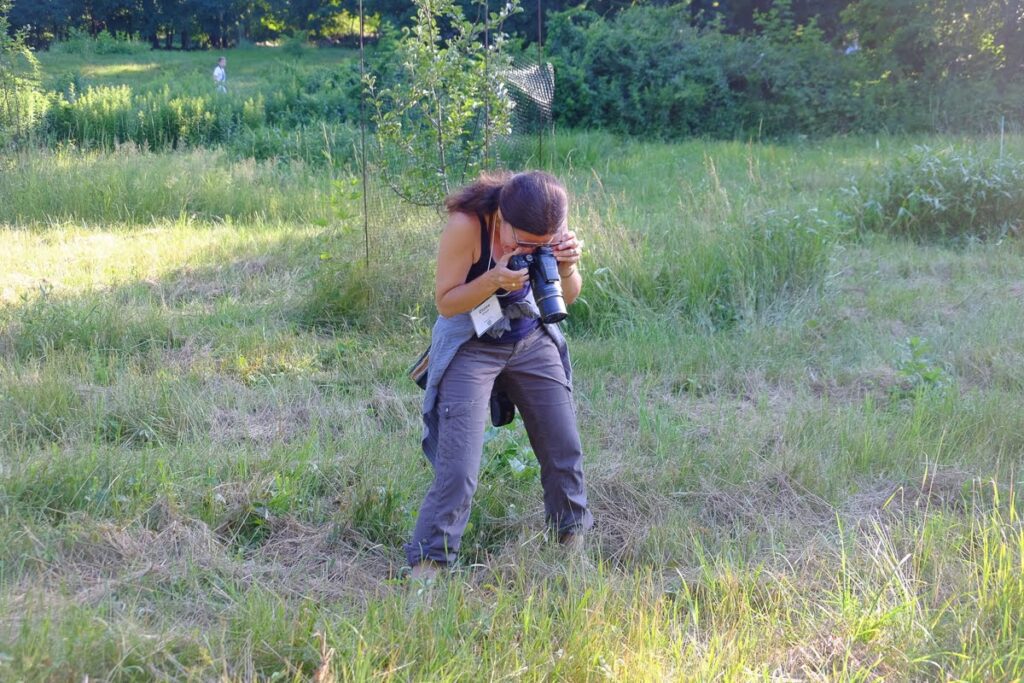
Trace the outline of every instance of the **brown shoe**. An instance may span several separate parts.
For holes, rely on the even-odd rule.
[[[424,559],[411,568],[410,579],[417,581],[429,582],[436,578],[440,571],[446,566],[441,563],[430,559]]]
[[[578,552],[584,550],[585,537],[583,532],[575,531],[568,531],[561,533],[558,539],[559,543],[568,551],[573,552]]]

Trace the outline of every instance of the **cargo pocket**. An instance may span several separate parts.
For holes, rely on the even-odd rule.
[[[473,447],[474,439],[482,441],[483,426],[475,424],[474,416],[476,401],[457,402],[443,403],[439,405],[439,435],[438,464],[443,465],[449,463],[454,458],[464,460],[467,454],[467,450]]]

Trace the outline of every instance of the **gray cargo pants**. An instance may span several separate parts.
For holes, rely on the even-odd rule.
[[[437,456],[433,465],[436,476],[423,501],[411,542],[405,545],[408,562],[413,566],[425,558],[448,564],[454,562],[469,515],[472,498],[477,488],[490,395],[495,382],[508,394],[522,415],[530,443],[539,462],[547,522],[559,532],[590,529],[594,522],[587,505],[582,464],[582,452],[572,395],[557,348],[549,335],[539,328],[514,344],[494,344],[471,339],[459,349],[440,381],[438,397],[439,420]]]

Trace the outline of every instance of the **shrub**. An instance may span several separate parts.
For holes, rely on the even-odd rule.
[[[314,124],[321,121],[334,121],[357,120],[362,92],[357,69],[329,67],[304,68],[281,61],[270,74],[263,105],[267,123],[274,126],[291,127]]]
[[[751,35],[728,35],[712,27],[696,29],[685,3],[666,7],[634,5],[608,19],[582,7],[550,15],[548,45],[558,79],[554,109],[559,123],[580,127],[599,127],[632,134],[667,136],[711,135],[725,138],[754,131],[770,135],[801,133],[824,134],[884,126],[880,104],[889,84],[868,78],[868,64],[861,56],[843,56],[830,45],[815,24],[797,25],[785,11],[773,10],[760,16],[761,32]]]
[[[95,44],[88,32],[82,28],[73,27],[68,30],[67,37],[62,41],[53,43],[50,48],[51,52],[62,54],[85,56],[92,55]]]
[[[135,126],[134,111],[131,88],[126,85],[89,87],[71,102],[62,99],[52,111],[51,124],[61,139],[74,140],[80,142],[97,142],[103,145],[111,145],[128,140]]]
[[[931,391],[945,391],[955,387],[955,379],[946,366],[933,357],[933,351],[928,341],[919,337],[909,337],[899,346],[900,356],[897,362],[896,373],[897,381],[890,389],[891,396],[897,400],[916,397]]]
[[[462,7],[453,0],[415,0],[417,14],[412,26],[405,29],[396,47],[401,67],[391,83],[375,76],[367,76],[366,85],[376,126],[375,141],[380,166],[389,187],[404,200],[423,206],[436,206],[457,186],[476,174],[486,160],[493,137],[510,134],[512,102],[505,87],[494,76],[512,63],[503,48],[506,39],[500,27],[505,18],[519,10],[518,0],[512,0],[495,12],[474,23],[465,19]],[[485,31],[491,37],[486,47],[478,38]]]
[[[995,158],[970,151],[960,152],[951,149],[936,151],[922,145],[877,176],[849,189],[855,200],[855,224],[862,231],[886,232],[919,240],[930,239],[998,238],[1010,231],[1019,231],[1024,210],[1024,162],[1008,158]]]
[[[688,7],[678,5],[669,7],[633,6],[609,21],[588,10],[578,9],[552,15],[549,21],[549,44],[558,79],[554,108],[561,123],[586,127],[595,126],[628,133],[657,133],[669,135],[685,135],[703,132],[730,134],[735,127],[728,115],[732,107],[728,81],[717,54],[708,51],[719,36],[703,35],[691,26]]]
[[[868,65],[862,53],[841,56],[828,42],[822,30],[812,21],[806,25],[797,25],[786,10],[773,9],[758,15],[761,32],[755,35],[732,41],[723,54],[730,89],[739,108],[736,116],[747,131],[755,129],[769,135],[797,133],[826,135],[878,127],[884,124],[879,101],[886,91],[886,83],[867,79]]]
[[[309,46],[309,31],[295,30],[292,36],[281,39],[281,48],[284,53],[296,59],[301,58]]]
[[[134,35],[119,31],[113,35],[104,29],[95,37],[95,53],[100,55],[121,54],[127,55],[147,53],[151,50],[151,46]]]
[[[98,55],[110,55],[114,54],[129,55],[146,53],[150,51],[151,47],[147,42],[140,40],[138,36],[120,31],[112,34],[106,30],[102,30],[93,38],[86,30],[78,28],[71,28],[66,39],[51,46],[51,50],[58,53],[85,56]]]
[[[183,145],[196,146],[221,143],[229,139],[243,117],[242,105],[226,98],[200,95],[175,94],[167,85],[161,90],[135,95],[128,85],[89,87],[71,101],[59,94],[56,105],[50,109],[47,123],[48,133],[59,140],[73,141],[80,144],[108,148],[120,143],[133,142],[156,150]]]
[[[244,102],[242,112],[242,120],[243,124],[250,128],[255,128],[263,125],[266,121],[265,101],[262,93],[258,93],[255,98],[249,98]]]
[[[210,146],[228,143],[237,153],[249,149],[257,159],[276,157],[301,159],[309,163],[343,163],[351,158],[352,129],[339,123],[357,116],[360,96],[358,72],[326,67],[305,70],[281,63],[268,77],[267,94],[257,93],[248,98],[220,97],[210,91],[206,82],[189,81],[140,93],[133,92],[129,86],[95,86],[80,90],[75,79],[67,77],[60,82],[63,92],[55,93],[45,119],[45,131],[52,141],[70,141],[83,146],[107,148],[129,141],[156,151],[185,146]]]

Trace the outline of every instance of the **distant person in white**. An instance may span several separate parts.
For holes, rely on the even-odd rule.
[[[226,82],[227,77],[226,70],[226,57],[220,57],[212,75],[213,80],[216,85],[217,92],[222,93],[227,93]]]

